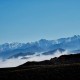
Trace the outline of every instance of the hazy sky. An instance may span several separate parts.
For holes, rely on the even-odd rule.
[[[78,35],[80,34],[80,0],[0,0],[0,43],[9,42],[27,42],[34,41],[38,40],[42,38],[49,39],[56,39],[61,37],[65,37],[69,36]]]

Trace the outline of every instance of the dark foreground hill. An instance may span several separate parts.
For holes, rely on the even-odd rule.
[[[18,67],[14,68],[10,68],[0,69],[0,80],[10,80],[8,79],[13,80],[79,80],[80,78],[80,54],[76,54],[72,55],[65,55],[61,56],[58,58],[54,58],[48,61],[48,60],[40,62],[28,62]]]

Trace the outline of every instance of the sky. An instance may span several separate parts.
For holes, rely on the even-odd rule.
[[[36,41],[40,39],[46,39],[51,40],[60,38],[65,37],[69,37],[75,35],[80,35],[80,0],[0,0],[0,43],[13,42],[31,42]]]

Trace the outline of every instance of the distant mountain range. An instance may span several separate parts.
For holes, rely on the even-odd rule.
[[[50,40],[42,39],[38,41],[29,43],[7,43],[0,45],[0,58],[8,58],[14,55],[20,55],[18,54],[23,55],[21,54],[25,55],[29,55],[37,53],[44,53],[45,55],[45,53],[45,52],[56,51],[56,49],[68,50],[71,51],[75,52],[78,51],[79,53],[80,49],[80,35],[74,35],[73,37],[63,38],[62,38],[55,40]],[[46,53],[47,55],[48,54],[50,53]]]

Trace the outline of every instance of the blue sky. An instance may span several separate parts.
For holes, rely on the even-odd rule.
[[[79,35],[80,33],[80,0],[0,0],[0,43],[11,42],[27,42],[36,41],[42,38],[45,39],[50,39],[48,40],[57,39],[62,37],[66,37],[75,35]]]

